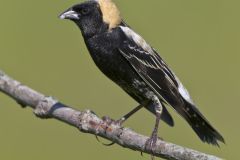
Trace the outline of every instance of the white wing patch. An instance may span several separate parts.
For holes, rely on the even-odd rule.
[[[127,55],[121,50],[119,51],[126,57],[130,59],[130,58],[134,58],[140,62],[141,63],[148,67],[155,69],[159,69],[158,66],[155,66],[146,61],[142,60],[135,55],[131,54],[133,55]],[[137,49],[134,48],[136,47],[133,47],[129,46],[130,49],[135,50]],[[143,51],[137,50],[139,52],[143,52]],[[149,54],[145,52],[144,52],[144,53]]]
[[[180,81],[176,75],[174,75],[176,80],[177,81],[179,86],[178,85],[178,90],[182,97],[188,102],[192,104],[194,104],[194,103],[191,98],[189,92],[187,90]]]
[[[151,46],[139,35],[131,29],[129,27],[121,26],[120,27],[127,37],[128,37],[134,41],[139,47],[143,48],[146,52],[146,54],[153,54],[154,52]]]
[[[182,97],[188,102],[192,104],[194,104],[187,90],[183,85],[175,74],[169,70],[169,69],[165,63],[162,59],[159,59],[161,64],[158,63],[154,58],[156,53],[155,53],[153,49],[143,38],[128,27],[124,26],[120,26],[120,27],[127,37],[133,40],[138,46],[139,47],[143,49],[144,50],[139,50],[138,48],[131,46],[129,46],[129,49],[136,51],[140,53],[150,54],[152,56],[151,59],[153,63],[154,64],[151,64],[148,62],[138,58],[136,55],[127,55],[123,52],[120,50],[124,56],[130,58],[134,58],[143,64],[151,68],[156,69],[161,69],[161,71],[164,67],[164,70],[165,76],[172,85],[175,85],[173,81],[166,72],[167,72],[171,75],[172,74],[178,85],[178,90]],[[148,77],[154,84],[160,88],[158,84],[151,79],[152,78],[148,76]]]
[[[174,72],[171,71],[171,72],[173,75],[178,85],[178,90],[182,97],[188,102],[192,104],[194,104],[193,100],[191,98],[189,93],[185,87],[183,85],[179,79]],[[160,61],[164,64],[163,67],[164,67],[166,71],[168,71],[168,67],[166,67],[167,65],[164,61]],[[168,75],[165,75],[168,80],[174,85],[174,84],[171,79]]]

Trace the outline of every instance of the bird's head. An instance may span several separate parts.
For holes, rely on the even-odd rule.
[[[121,22],[121,18],[120,13],[118,9],[114,3],[110,0],[90,0],[79,4],[75,5],[70,8],[60,15],[61,20],[62,19],[66,19],[71,20],[77,24],[80,28],[84,36],[91,37],[99,33],[107,31],[117,27]]]

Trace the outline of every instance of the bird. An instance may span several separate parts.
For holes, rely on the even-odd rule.
[[[101,72],[120,87],[131,97],[140,104],[118,121],[121,124],[143,107],[155,115],[156,121],[151,136],[146,142],[145,147],[152,152],[156,146],[156,144],[158,137],[158,131],[160,120],[164,121],[170,126],[174,126],[174,121],[171,115],[167,110],[167,106],[171,106],[190,126],[195,132],[200,139],[202,141],[215,146],[219,146],[219,142],[225,143],[223,136],[213,127],[200,111],[194,103],[187,90],[176,75],[165,62],[154,48],[150,45],[123,20],[116,4],[111,0],[90,0],[74,5],[58,16],[62,19],[66,19],[74,22],[81,31],[84,40],[88,50],[94,62]]]

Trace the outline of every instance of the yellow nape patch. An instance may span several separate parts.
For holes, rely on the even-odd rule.
[[[111,1],[113,0],[98,0],[99,5],[102,12],[103,17],[103,21],[108,24],[109,24],[109,29],[115,28],[121,23],[121,19],[120,12],[117,7],[116,4]]]

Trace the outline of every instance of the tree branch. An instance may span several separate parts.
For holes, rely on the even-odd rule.
[[[85,112],[78,111],[61,103],[57,100],[51,97],[44,96],[44,95],[30,88],[11,78],[2,72],[0,70],[0,91],[6,94],[18,102],[22,107],[29,106],[33,109],[35,115],[41,118],[54,118],[64,122],[79,129],[81,132],[88,133],[102,137],[120,145],[120,146],[134,150],[146,153],[151,154],[151,151],[145,149],[145,143],[148,137],[139,134],[128,128],[124,128],[114,124],[108,123],[97,117],[95,113],[89,110],[83,111]],[[197,151],[180,146],[167,142],[158,139],[157,143],[157,147],[153,154],[154,156],[172,160],[220,160],[220,158],[214,156],[201,153]]]

